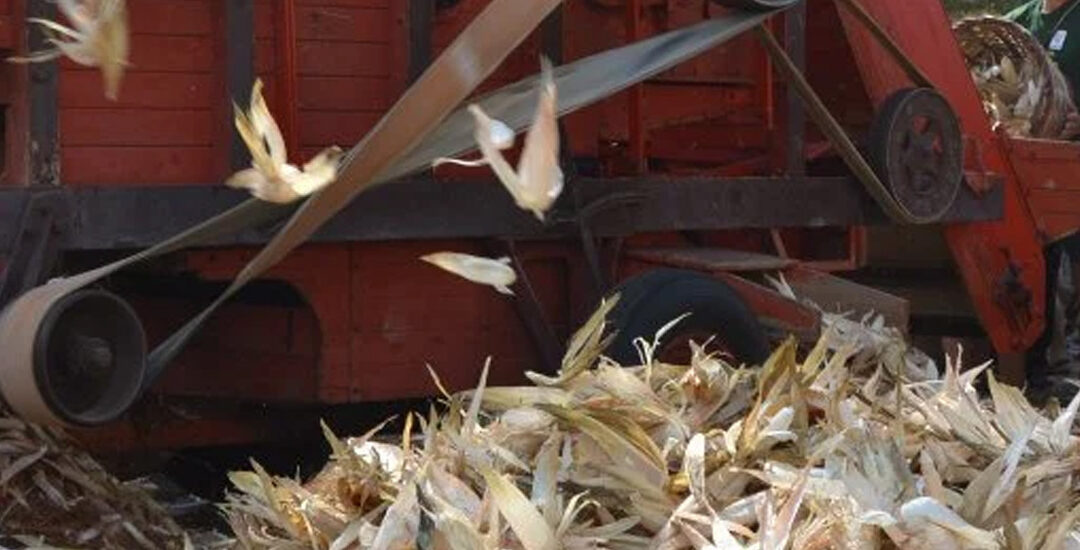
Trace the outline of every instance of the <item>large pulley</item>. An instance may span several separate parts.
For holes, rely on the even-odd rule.
[[[18,415],[31,421],[49,425],[92,426],[106,423],[119,417],[139,397],[146,371],[146,341],[142,326],[135,312],[126,302],[108,292],[84,289],[69,293],[58,291],[54,285],[47,284],[29,291],[7,306],[0,314],[0,390],[4,401]]]
[[[959,122],[947,101],[931,88],[905,88],[893,93],[878,109],[869,134],[869,160],[878,176],[894,199],[910,213],[923,219],[937,219],[949,210],[957,196],[963,179],[963,141]]]

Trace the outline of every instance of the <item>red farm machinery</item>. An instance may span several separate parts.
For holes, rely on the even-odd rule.
[[[325,147],[360,142],[411,86],[419,85],[468,27],[486,16],[487,0],[129,0],[132,61],[116,102],[102,97],[100,74],[67,61],[2,67],[3,173],[0,182],[0,252],[5,268],[0,303],[7,305],[2,368],[33,375],[4,390],[8,402],[36,392],[44,416],[74,424],[79,437],[99,449],[174,448],[285,438],[296,421],[310,432],[312,418],[301,411],[431,396],[437,391],[425,365],[431,365],[451,391],[471,387],[491,355],[490,384],[520,384],[525,370],[556,370],[569,332],[615,291],[621,299],[610,323],[620,331],[609,352],[617,359],[634,361],[633,336],[647,337],[684,311],[692,314],[668,334],[663,353],[684,353],[687,339],[711,336],[739,361],[760,362],[776,337],[817,338],[819,313],[776,292],[762,276],[781,272],[797,293],[831,311],[877,312],[919,341],[985,333],[1000,360],[1021,357],[1045,327],[1044,245],[1080,227],[1080,144],[1011,138],[992,131],[940,0],[566,0],[549,13],[470,95],[496,116],[531,112],[530,89],[542,54],[555,62],[566,189],[543,222],[516,208],[488,170],[431,166],[427,157],[348,203],[308,239],[230,297],[200,328],[176,340],[174,331],[205,308],[285,225],[289,208],[265,209],[220,182],[251,162],[233,126],[232,109],[260,78],[296,163]],[[520,275],[512,297],[456,278],[417,259],[438,249],[509,258]],[[54,10],[49,0],[1,1],[0,48],[18,54],[42,40],[22,22]],[[157,250],[54,301],[33,303],[33,291],[147,249]],[[258,212],[177,246],[159,244],[232,208]],[[461,136],[446,153],[471,148],[471,126],[455,129],[452,115],[431,136]],[[125,376],[138,378],[137,391],[118,394],[106,386]],[[165,353],[164,367],[147,379],[145,365]],[[542,2],[517,0],[523,14]]]

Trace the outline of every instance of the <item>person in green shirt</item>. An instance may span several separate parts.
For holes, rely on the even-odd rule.
[[[1048,52],[1068,81],[1072,89],[1074,102],[1080,103],[1080,62],[1080,0],[1030,0],[1006,14],[1004,18],[1013,21],[1027,29]]]

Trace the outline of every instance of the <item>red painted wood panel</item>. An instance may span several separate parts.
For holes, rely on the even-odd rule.
[[[313,76],[299,78],[299,108],[306,110],[337,111],[350,111],[357,110],[383,112],[394,103],[390,93],[391,84],[386,78],[358,77],[318,77]]]
[[[261,74],[275,72],[277,51],[275,49],[275,44],[274,40],[271,36],[270,38],[256,38],[254,48],[254,65],[256,74]]]
[[[216,75],[208,73],[195,74],[179,73],[133,73],[125,76],[118,101],[110,101],[103,96],[101,74],[94,70],[63,71],[60,80],[59,102],[61,109],[72,107],[89,107],[108,108],[125,107],[151,109],[207,109],[220,99],[215,94],[215,83]]]
[[[310,41],[299,41],[297,49],[298,68],[301,75],[334,76],[388,76],[390,71],[389,62],[390,49],[387,44],[324,42]]]
[[[107,184],[124,185],[185,183],[204,183],[214,181],[217,176],[214,168],[216,152],[213,147],[168,146],[164,147],[126,147],[94,146],[90,147],[65,147],[61,149],[62,179],[65,184]]]
[[[212,1],[141,0],[129,2],[129,24],[133,35],[147,34],[156,35],[207,35],[211,33],[215,16],[211,8]]]
[[[472,242],[443,241],[422,243],[414,242],[375,243],[354,246],[352,266],[352,370],[354,399],[382,399],[429,395],[435,391],[424,364],[429,363],[451,391],[475,387],[486,355],[494,355],[489,380],[492,385],[521,383],[522,369],[536,367],[516,359],[506,349],[492,350],[493,343],[510,339],[515,345],[530,346],[527,335],[516,333],[523,330],[517,322],[511,301],[488,287],[474,284],[442,271],[418,259],[420,255],[442,249],[483,254]],[[416,288],[425,288],[425,293],[417,294]]]
[[[131,44],[130,65],[125,74],[172,72],[207,73],[214,64],[213,42],[208,36],[184,35],[137,35],[131,35]],[[61,71],[79,71],[87,69],[65,57],[60,60]]]
[[[359,140],[372,128],[382,115],[374,112],[316,112],[300,112],[300,142],[302,146],[314,146],[319,147],[336,144],[346,149]]]
[[[332,144],[348,148],[361,138],[373,126],[399,93],[394,82],[405,71],[395,57],[405,45],[405,35],[395,21],[395,12],[386,1],[344,0],[340,1],[297,1],[297,100],[300,154],[292,156],[299,161],[309,159],[312,152]],[[260,69],[274,70],[273,58],[277,53],[271,38],[266,46],[259,44]],[[272,32],[262,31],[266,35],[274,36]]]
[[[309,402],[315,399],[318,359],[317,320],[312,310],[238,304],[226,304],[208,320],[207,326],[196,335],[155,386],[155,390],[172,395],[193,395],[269,401]],[[145,321],[149,341],[156,344],[197,312],[203,304],[178,300],[145,298],[133,300],[133,305]]]
[[[384,8],[389,7],[391,1],[402,1],[400,0],[297,0],[297,6],[329,6],[352,7],[367,7],[376,8],[380,7]]]
[[[226,131],[229,101],[236,98],[224,97],[220,18],[222,14],[220,3],[207,0],[131,0],[132,64],[124,79],[119,102],[104,99],[100,72],[65,61],[61,64],[60,117],[64,181],[72,183],[140,183],[216,181],[222,175],[215,172]],[[389,106],[398,91],[388,78],[405,70],[391,65],[400,57],[404,36],[396,19],[398,10],[385,0],[326,0],[297,2],[298,122],[301,151],[289,154],[293,163],[308,160],[304,152],[335,144],[348,148],[363,135]],[[255,0],[255,73],[263,79],[272,110],[279,121],[284,116],[277,73],[279,6],[274,0]]]
[[[7,15],[0,15],[0,49],[5,49],[14,50],[17,45],[17,27],[15,19],[11,16]]]
[[[355,42],[388,43],[391,39],[391,29],[388,24],[389,10],[382,8],[363,8],[324,6],[298,6],[296,12],[297,18],[296,27],[298,38],[304,40]]]
[[[173,111],[169,110],[143,111],[128,109],[67,109],[64,113],[61,141],[63,146],[127,146],[212,145],[214,140],[211,115],[209,111]]]
[[[254,14],[255,24],[254,28],[256,38],[273,38],[276,34],[276,10],[274,1],[270,0],[256,0],[254,7]]]
[[[159,72],[206,72],[211,69],[214,63],[213,40],[206,35],[192,36],[184,36],[137,34],[131,37],[131,65],[127,70],[133,73],[148,71]]]
[[[21,22],[19,17],[14,12],[11,0],[0,0],[0,49],[6,49],[13,50],[17,47],[18,37],[21,27]]]
[[[105,99],[100,70],[78,66],[68,60],[61,61],[59,115],[63,182],[71,184],[117,184],[200,183],[220,180],[226,121],[222,53],[222,3],[210,0],[130,0],[131,64],[124,77],[117,102]]]

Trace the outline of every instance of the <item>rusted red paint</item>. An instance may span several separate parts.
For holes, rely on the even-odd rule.
[[[1070,142],[1015,138],[1003,138],[1010,162],[1036,222],[1036,228],[1046,240],[1053,241],[1076,231],[1080,224],[1080,182],[1075,181],[1076,168],[1080,163],[1080,144]]]
[[[720,272],[714,274],[732,287],[752,311],[764,322],[798,337],[804,341],[811,341],[817,338],[820,333],[820,319],[817,313],[806,306],[785,297],[772,289],[748,280],[732,273]]]
[[[509,298],[418,261],[420,254],[441,250],[487,254],[476,241],[319,244],[300,247],[266,276],[289,283],[306,301],[298,307],[228,304],[154,391],[287,403],[341,403],[427,396],[435,391],[424,363],[430,363],[451,390],[472,387],[487,356],[492,355],[491,384],[519,383],[525,370],[539,367],[533,344]],[[63,61],[60,88],[63,181],[72,186],[220,182],[233,133],[220,58],[220,2],[131,0],[134,58],[118,103],[103,100],[99,73]],[[1042,328],[1043,272],[1040,239],[1058,238],[1080,224],[1080,195],[1067,175],[1079,149],[1067,144],[1004,140],[991,133],[938,0],[859,0],[934,80],[959,114],[971,151],[980,152],[967,169],[1005,176],[1006,214],[1004,221],[948,227],[944,230],[972,299],[999,352],[1024,348]],[[757,41],[748,34],[564,119],[570,153],[598,160],[603,175],[644,172],[754,176],[775,174],[783,156],[784,96]],[[301,163],[326,145],[347,146],[363,137],[404,88],[408,50],[405,0],[255,0],[255,68],[290,146],[290,160]],[[874,40],[831,1],[807,3],[807,78],[836,117],[855,135],[869,127],[875,104],[908,81]],[[562,51],[567,62],[695,22],[726,10],[708,1],[566,2]],[[623,249],[717,247],[784,256],[819,271],[847,271],[866,263],[866,234],[861,227],[727,231],[698,235],[697,243],[680,234],[634,235]],[[518,249],[548,322],[561,339],[592,310],[590,275],[577,243],[519,243]],[[719,272],[760,313],[806,335],[817,326],[813,313],[760,285]],[[231,280],[255,249],[196,250],[180,255],[183,268],[210,282]],[[538,71],[541,43],[535,33],[477,90],[479,94]],[[435,12],[432,53],[438,54],[488,1],[462,0]],[[204,304],[140,302],[153,341]],[[190,441],[265,435],[257,425],[224,420],[179,433]],[[998,292],[1012,262],[1032,296],[1029,306],[1013,305]],[[661,264],[625,256],[612,267],[616,281]],[[823,157],[830,148],[814,124],[807,124],[806,157]],[[450,186],[455,175],[475,176],[483,171],[446,167],[436,173]],[[3,48],[5,6],[21,21],[20,4],[0,1],[0,44]],[[25,87],[24,69],[5,67],[0,78],[14,70],[12,94]],[[19,135],[26,123],[17,109],[9,121],[8,136]],[[144,440],[119,428],[111,440],[131,444]],[[19,162],[9,163],[8,182],[24,182]],[[13,155],[26,149],[12,141]]]
[[[988,170],[1005,175],[1005,215],[1002,221],[951,225],[945,228],[945,234],[973,302],[997,352],[1013,352],[1023,350],[1037,339],[1043,327],[1044,279],[1044,262],[1035,220],[1025,201],[1018,174],[1010,169],[1003,144],[992,132],[950,26],[940,0],[857,0],[881,25],[919,67],[924,70],[937,89],[947,98],[960,120],[963,132],[982,143],[983,159]],[[879,104],[892,92],[911,85],[899,67],[885,51],[852,16],[841,10],[842,26],[850,42],[865,88],[875,104]],[[1002,306],[997,298],[1011,266],[1018,270],[1019,281],[1031,292],[1029,305],[1018,309]]]

